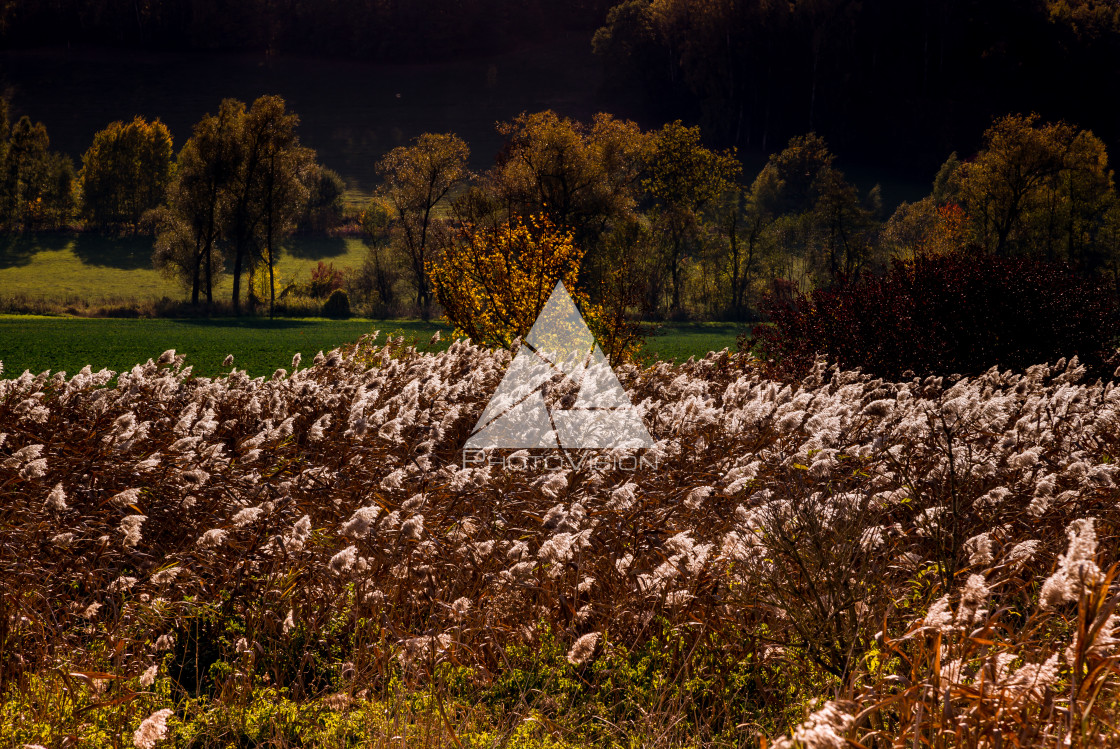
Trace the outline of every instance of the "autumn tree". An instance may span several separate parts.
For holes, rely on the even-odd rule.
[[[306,214],[313,185],[322,188],[323,170],[315,162],[314,152],[300,146],[296,131],[298,116],[287,111],[280,96],[259,97],[248,111],[243,101],[223,99],[216,114],[208,114],[199,121],[177,157],[174,178],[167,191],[167,201],[162,210],[153,212],[146,222],[156,233],[156,264],[171,275],[182,275],[195,305],[203,294],[210,304],[218,277],[224,273],[227,257],[232,258],[234,311],[239,311],[241,282],[247,270],[251,281],[258,264],[272,282],[280,243]]]
[[[240,151],[238,143],[244,116],[244,104],[232,99],[222,100],[216,115],[207,114],[198,122],[177,156],[173,179],[166,192],[166,204],[144,216],[144,224],[155,236],[154,265],[167,275],[179,278],[190,294],[192,304],[198,305],[202,293],[208,305],[213,302],[213,290],[224,270],[225,254],[220,242],[223,238],[223,210],[234,176]]]
[[[57,228],[66,225],[73,211],[74,169],[69,157],[49,150],[49,136],[43,123],[33,123],[26,115],[10,126],[6,101],[0,100],[0,201],[0,226],[8,230],[41,229]]]
[[[517,338],[526,335],[559,280],[571,289],[575,289],[582,252],[575,245],[570,231],[558,229],[547,217],[533,217],[526,222],[518,218],[499,230],[463,226],[458,233],[457,240],[444,247],[427,267],[434,292],[448,319],[459,332],[477,343],[508,346]]]
[[[533,216],[526,219],[515,217],[501,229],[467,226],[462,227],[455,241],[444,246],[427,266],[434,292],[448,319],[459,332],[477,343],[506,346],[528,333],[557,283],[562,281],[576,302],[607,356],[615,361],[632,356],[640,342],[634,327],[614,330],[600,307],[591,304],[579,281],[579,268],[583,253],[577,246],[570,231],[558,227],[546,216]]]
[[[749,307],[749,297],[753,281],[760,270],[765,231],[773,219],[754,204],[751,194],[742,195],[737,190],[729,194],[721,212],[725,223],[724,234],[727,243],[724,264],[728,285],[727,312],[739,320],[747,316]]]
[[[198,246],[199,238],[184,214],[165,205],[147,211],[141,219],[140,229],[154,237],[152,255],[153,267],[164,276],[179,283],[192,297],[192,303],[198,305],[200,256]],[[221,277],[222,263],[218,262],[207,276],[207,281],[216,281]],[[220,253],[215,249],[210,258],[220,260]]]
[[[232,244],[233,260],[233,277],[232,302],[235,314],[240,312],[242,278],[247,271],[252,276],[254,260],[253,244],[260,215],[258,202],[261,172],[261,159],[265,141],[272,129],[268,120],[281,115],[285,106],[279,97],[261,97],[252,105],[256,112],[251,124],[243,103],[237,102],[241,110],[237,117],[237,136],[235,142],[234,166],[223,203],[223,233]],[[251,279],[250,280],[250,309],[254,303]]]
[[[901,203],[883,226],[880,238],[883,251],[892,257],[906,259],[919,255],[939,255],[961,250],[969,246],[968,219],[960,205],[960,160],[954,151],[944,163],[935,177],[931,194],[918,201]]]
[[[363,240],[368,251],[362,265],[353,280],[366,297],[375,300],[378,309],[385,317],[396,309],[396,286],[400,276],[399,257],[393,256],[389,251],[392,221],[392,211],[383,200],[374,199],[367,205],[360,217]]]
[[[465,142],[454,134],[436,134],[426,133],[415,139],[410,145],[395,148],[378,163],[377,170],[383,180],[377,196],[389,209],[392,219],[392,240],[406,258],[415,288],[415,302],[425,320],[430,313],[431,297],[427,273],[428,264],[433,252],[433,237],[436,221],[435,210],[454,190],[468,179],[469,148]]]
[[[584,288],[595,303],[614,304],[618,298],[607,293],[608,288],[619,288],[618,269],[622,266],[636,270],[641,261],[617,255],[622,246],[611,238],[626,233],[631,225],[640,220],[641,180],[651,137],[633,123],[599,113],[589,124],[560,116],[552,111],[523,114],[497,127],[506,142],[495,166],[449,201],[448,214],[452,222],[497,230],[513,219],[545,214],[555,225],[572,230],[574,240],[584,253],[580,270]]]
[[[128,123],[117,121],[95,134],[92,144],[82,157],[83,166],[79,175],[81,191],[81,210],[88,221],[102,229],[129,227],[135,231],[144,212],[160,204],[170,182],[174,155],[170,131],[159,119],[149,122],[140,116]]]
[[[728,192],[735,190],[741,167],[733,152],[719,152],[708,149],[702,144],[699,127],[686,127],[679,120],[666,125],[652,136],[652,141],[645,160],[645,176],[642,185],[652,204],[652,222],[663,232],[663,261],[671,282],[671,311],[681,312],[682,288],[682,263],[690,253],[698,247],[703,214]]]
[[[861,198],[856,187],[847,181],[839,170],[829,169],[822,175],[817,187],[817,200],[811,215],[810,261],[820,278],[832,281],[849,279],[872,266],[876,258],[878,224],[882,210],[881,192],[878,185],[874,186],[865,197]]]
[[[324,166],[316,164],[312,168],[308,183],[309,195],[305,212],[300,221],[300,228],[315,231],[326,231],[338,225],[343,214],[343,195],[346,188],[345,181],[339,173]]]
[[[261,181],[259,198],[261,217],[257,227],[257,244],[267,268],[269,283],[269,314],[274,315],[276,290],[275,266],[279,241],[290,234],[296,227],[299,218],[305,211],[311,191],[309,185],[317,178],[314,151],[300,146],[293,128],[277,127],[272,138],[268,138],[264,146],[261,163]]]
[[[752,186],[749,204],[754,216],[750,221],[761,230],[760,222],[786,255],[775,260],[785,268],[776,274],[798,284],[804,281],[814,285],[824,285],[855,275],[876,261],[878,218],[882,206],[877,185],[862,198],[856,189],[834,165],[834,157],[823,138],[813,132],[791,139],[784,150],[771,156]]]
[[[278,150],[299,147],[295,132],[299,122],[298,115],[287,111],[284,99],[276,95],[260,96],[245,113],[235,115],[237,133],[234,167],[223,205],[223,232],[233,246],[233,281],[232,300],[235,313],[240,311],[242,278],[247,271],[251,281],[254,274],[257,260],[264,256],[259,252],[261,225],[264,219],[267,204],[269,163],[277,163],[273,155]],[[250,282],[250,307],[256,303]]]
[[[11,128],[7,143],[3,191],[5,202],[5,223],[10,229],[20,230],[28,227],[37,203],[41,201],[41,193],[46,185],[47,160],[49,151],[49,137],[45,126],[41,123],[33,123],[24,115]]]
[[[589,265],[585,256],[580,279],[598,313],[596,332],[604,351],[614,351],[616,359],[630,357],[637,349],[642,336],[638,321],[647,311],[647,301],[651,296],[651,289],[661,289],[660,276],[663,270],[656,251],[658,247],[657,237],[647,222],[638,218],[632,221],[620,222],[601,238],[598,249],[598,268],[591,272],[587,272]]]
[[[596,242],[612,222],[628,217],[636,206],[645,153],[649,139],[633,122],[616,119],[609,114],[599,113],[590,125],[560,116],[551,110],[521,115],[511,121],[499,124],[498,131],[506,140],[499,162],[486,176],[485,185],[515,214],[524,216],[545,212],[556,224],[571,228],[578,243],[585,248]]]
[[[918,201],[901,203],[882,227],[881,240],[884,251],[892,257],[907,259],[920,255],[940,255],[964,249],[968,246],[967,221],[962,209],[956,204],[938,204],[930,195]]]
[[[829,170],[833,169],[835,158],[824,139],[813,131],[790,139],[785,148],[771,155],[754,185],[755,199],[766,212],[774,215],[801,214],[812,210],[817,198],[819,185]]]
[[[1063,259],[1077,264],[1100,265],[1103,249],[1096,240],[1097,230],[1112,201],[1113,186],[1104,143],[1092,133],[1062,122],[1048,123],[1035,115],[1010,115],[997,119],[985,133],[983,148],[975,159],[960,166],[961,204],[968,216],[973,241],[983,249],[1000,255],[1018,252],[1038,254],[1049,260]]]

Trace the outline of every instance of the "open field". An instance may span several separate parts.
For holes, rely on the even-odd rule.
[[[448,325],[411,320],[241,319],[200,319],[196,320],[81,318],[0,315],[0,358],[8,375],[47,370],[75,373],[87,364],[120,372],[172,348],[185,355],[196,374],[211,376],[221,371],[220,364],[227,354],[235,354],[236,367],[256,376],[271,374],[276,368],[289,367],[293,354],[300,351],[307,361],[317,352],[356,341],[360,336],[377,330],[411,339],[425,345],[438,328],[445,339],[438,349],[447,345]],[[667,325],[647,341],[647,351],[655,357],[681,360],[726,348],[734,349],[739,328],[730,324],[695,324]]]
[[[214,375],[226,354],[235,353],[238,367],[258,376],[287,366],[296,350],[307,356],[356,340],[359,336],[379,328],[384,332],[398,331],[425,343],[439,325],[412,321],[268,319],[152,320],[65,318],[0,315],[0,358],[8,372],[52,370],[76,371],[86,364],[118,370],[127,369],[171,347],[187,355],[197,374]],[[126,304],[183,298],[183,290],[150,267],[150,241],[146,238],[111,238],[79,234],[10,236],[0,241],[0,295],[44,300],[58,304],[85,303]],[[364,261],[366,249],[358,239],[298,236],[288,241],[278,264],[278,278],[306,280],[319,260],[338,268],[357,267]],[[733,348],[741,325],[721,323],[668,324],[649,340],[648,351],[656,357],[682,360],[726,347]],[[229,295],[229,278],[217,287],[217,297],[224,299]]]
[[[684,361],[690,357],[701,358],[711,351],[719,351],[725,348],[735,351],[737,342],[737,336],[751,327],[751,323],[705,322],[692,323],[665,323],[658,326],[653,334],[646,339],[646,350],[660,359],[667,360]]]
[[[66,304],[76,300],[92,303],[105,302],[137,303],[168,298],[178,300],[187,296],[179,284],[162,276],[151,265],[152,240],[148,237],[110,237],[81,233],[68,234],[11,235],[0,238],[0,297],[17,296]],[[287,241],[277,263],[278,278],[285,280],[296,279],[306,282],[317,262],[333,263],[336,268],[360,267],[365,257],[365,247],[359,239],[319,236],[296,236]],[[227,299],[233,286],[228,276],[216,289],[216,298]]]
[[[279,367],[289,367],[293,355],[298,351],[308,360],[320,350],[327,351],[379,329],[385,334],[394,333],[426,343],[437,328],[448,329],[435,323],[401,320],[388,321],[305,319],[208,319],[191,320],[145,319],[57,318],[26,316],[0,316],[0,357],[7,373],[46,370],[76,372],[89,363],[95,371],[104,367],[120,372],[172,348],[185,355],[196,374],[210,376],[222,371],[221,363],[228,354],[235,353],[235,366],[257,376],[270,374]]]

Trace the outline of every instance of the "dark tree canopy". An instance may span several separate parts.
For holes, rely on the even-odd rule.
[[[623,0],[610,10],[607,23],[595,34],[594,45],[623,84],[645,85],[652,99],[667,104],[666,119],[684,112],[700,120],[708,136],[727,144],[769,153],[791,136],[815,130],[848,155],[873,155],[931,169],[951,150],[978,145],[974,136],[994,118],[1010,111],[1038,111],[1044,118],[1069,120],[1113,140],[1119,135],[1108,94],[1120,79],[1120,13],[1116,4],[1086,0],[930,0],[921,3],[892,0],[798,0],[776,3],[763,0]]]

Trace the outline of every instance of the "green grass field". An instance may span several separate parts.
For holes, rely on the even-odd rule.
[[[735,351],[737,344],[737,338],[740,333],[749,330],[751,323],[705,322],[693,323],[667,323],[660,326],[653,335],[646,338],[646,350],[661,359],[682,361],[692,357],[700,358],[711,351],[719,351],[725,348]]]
[[[222,371],[220,364],[227,354],[234,354],[237,368],[246,370],[253,376],[266,375],[281,367],[289,367],[293,354],[300,351],[307,361],[317,352],[357,340],[362,335],[380,329],[385,334],[401,335],[425,345],[437,328],[442,331],[446,345],[448,326],[439,323],[408,320],[240,319],[184,320],[152,319],[63,318],[26,316],[0,316],[0,360],[4,365],[4,377],[17,376],[26,369],[36,373],[47,370],[75,373],[87,364],[121,371],[172,348],[185,355],[197,375],[213,375]],[[684,359],[727,347],[733,349],[739,325],[695,323],[668,325],[648,339],[647,352],[665,359]]]
[[[233,352],[238,366],[257,376],[288,366],[296,350],[307,356],[347,343],[372,330],[395,331],[425,343],[440,325],[407,320],[241,319],[183,320],[0,316],[0,358],[9,377],[26,369],[75,372],[85,365],[123,370],[173,347],[186,355],[199,375],[216,375],[225,356]],[[0,296],[20,296],[65,305],[80,301],[88,303],[136,303],[164,298],[183,299],[183,290],[151,268],[149,238],[110,238],[81,234],[9,236],[0,240]],[[742,326],[728,323],[685,323],[664,325],[648,338],[647,352],[661,358],[682,360],[726,347],[733,349]],[[361,240],[321,237],[296,237],[288,242],[277,266],[279,278],[307,280],[317,261],[333,263],[336,268],[359,267],[366,252]],[[220,298],[229,296],[229,279],[216,289]]]
[[[439,324],[394,319],[390,321],[303,319],[214,319],[208,320],[57,318],[25,316],[0,316],[0,361],[4,362],[5,376],[14,376],[26,369],[37,372],[47,369],[75,372],[88,363],[94,368],[127,369],[172,347],[186,356],[197,375],[213,375],[221,371],[221,363],[227,354],[235,354],[235,366],[255,376],[269,374],[279,367],[289,367],[291,358],[298,350],[308,359],[320,350],[329,350],[378,329],[427,342]]]
[[[107,237],[90,234],[39,234],[0,236],[0,296],[18,296],[67,304],[79,300],[90,303],[111,302],[138,302],[185,298],[184,289],[152,268],[151,257],[152,241],[150,237]],[[333,264],[338,269],[360,267],[367,251],[360,239],[319,236],[296,236],[286,242],[277,264],[278,277],[284,281],[295,279],[306,282],[319,261]],[[216,288],[216,297],[227,299],[233,285],[228,277]]]

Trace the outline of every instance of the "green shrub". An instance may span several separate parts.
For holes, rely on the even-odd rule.
[[[334,291],[323,305],[322,312],[325,317],[340,319],[345,319],[350,317],[351,313],[348,295],[343,290],[339,289]]]

